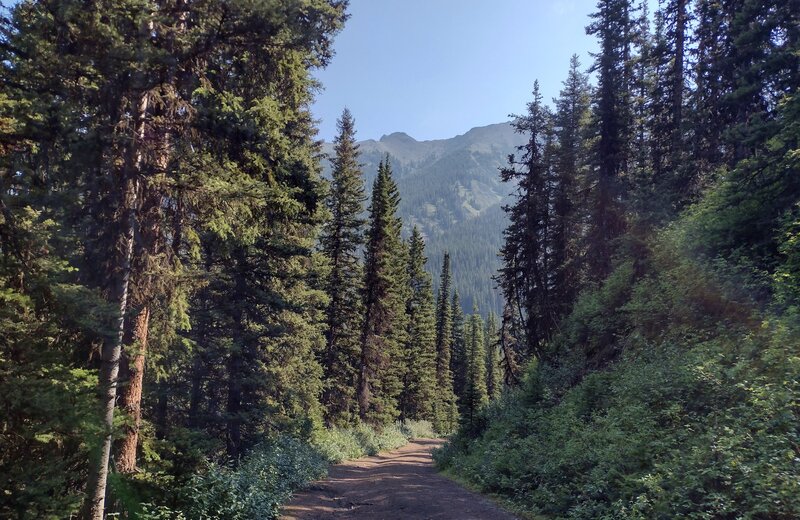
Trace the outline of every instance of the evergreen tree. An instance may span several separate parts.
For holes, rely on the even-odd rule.
[[[461,414],[468,369],[467,341],[466,334],[468,331],[465,325],[465,318],[458,291],[454,290],[450,307],[451,311],[452,343],[450,358],[450,369],[453,376],[453,388],[459,407],[459,411]]]
[[[519,148],[523,156],[518,159],[513,155],[509,157],[509,165],[500,171],[503,182],[516,182],[516,195],[512,205],[504,207],[510,222],[504,233],[505,242],[500,253],[503,264],[497,276],[498,285],[502,290],[510,312],[505,323],[514,330],[512,334],[518,338],[516,346],[522,359],[542,356],[544,343],[548,338],[553,325],[553,309],[550,305],[549,290],[551,286],[549,267],[553,250],[549,246],[550,230],[552,226],[550,181],[552,173],[545,154],[550,133],[550,117],[542,102],[537,81],[533,91],[533,101],[529,103],[526,115],[516,117],[513,123],[516,131],[527,135],[528,142]]]
[[[489,402],[486,380],[486,353],[484,343],[484,325],[483,320],[475,307],[466,326],[468,330],[467,336],[469,340],[467,347],[467,375],[462,404],[462,419],[468,425],[473,426],[481,409]]]
[[[434,420],[433,404],[438,395],[436,372],[436,336],[435,309],[430,275],[425,270],[425,243],[416,225],[409,240],[409,257],[408,274],[410,291],[406,306],[408,321],[408,342],[405,349],[407,368],[401,402],[401,419]]]
[[[362,173],[359,165],[353,117],[348,109],[344,109],[338,124],[338,134],[334,143],[335,156],[332,161],[332,187],[326,203],[331,216],[323,231],[321,240],[323,252],[330,261],[331,266],[326,285],[326,291],[330,298],[327,311],[326,349],[323,358],[323,367],[325,371],[325,385],[322,401],[326,409],[326,417],[329,424],[347,423],[357,416],[358,411],[355,396],[355,390],[358,378],[359,343],[361,326],[361,296],[363,277],[359,260],[360,249],[363,245],[363,203],[365,199]]]
[[[406,305],[409,290],[406,247],[400,235],[401,223],[396,213],[400,198],[387,157],[381,162],[372,192],[367,240],[364,286],[364,301],[365,313],[361,344],[360,369],[357,392],[360,419],[371,423],[386,424],[396,419],[399,414],[398,403],[405,374],[403,351],[406,341],[407,324]]]
[[[671,0],[656,13],[656,31],[651,59],[653,79],[648,99],[651,115],[649,138],[652,158],[651,166],[651,188],[642,195],[637,211],[657,223],[671,217],[697,194],[696,176],[687,162],[685,131],[687,126],[684,121],[686,85],[686,56],[689,13],[687,0]]]
[[[453,341],[452,334],[451,285],[450,260],[449,254],[445,252],[443,260],[436,305],[436,354],[437,399],[434,404],[434,426],[437,432],[450,433],[456,427],[458,414],[455,394],[453,388],[453,376],[451,370],[451,353]]]
[[[722,140],[724,129],[731,123],[722,108],[722,98],[732,90],[732,80],[729,72],[725,72],[720,56],[727,52],[726,48],[730,40],[727,36],[732,14],[729,9],[723,9],[722,3],[715,0],[695,0],[694,5],[694,16],[697,21],[693,32],[694,48],[692,52],[694,64],[692,78],[696,86],[690,96],[689,104],[691,108],[690,115],[692,167],[697,171],[696,183],[702,186],[709,183],[715,169],[721,165],[726,152]]]
[[[623,200],[624,180],[628,174],[632,125],[630,84],[632,73],[630,69],[631,38],[632,28],[630,0],[600,0],[597,5],[597,12],[592,15],[595,21],[587,27],[587,34],[596,35],[601,43],[593,68],[598,77],[593,126],[597,128],[596,142],[591,168],[592,184],[588,241],[589,276],[593,281],[603,280],[611,271],[614,242],[626,228]]]
[[[168,435],[167,420],[171,411],[168,393],[147,396],[148,376],[162,389],[181,380],[180,374],[166,374],[182,356],[164,350],[183,345],[177,332],[189,329],[188,295],[199,284],[193,266],[204,234],[214,235],[218,246],[265,244],[258,251],[259,281],[261,322],[259,367],[282,367],[299,380],[258,373],[253,380],[262,382],[254,396],[262,406],[273,398],[287,414],[315,408],[316,390],[307,395],[302,381],[319,382],[295,365],[314,367],[301,330],[312,325],[314,339],[322,334],[314,311],[322,299],[321,293],[296,289],[314,284],[312,249],[318,210],[319,188],[312,121],[307,109],[312,87],[308,68],[324,65],[330,57],[330,39],[344,20],[344,6],[317,0],[305,3],[301,18],[292,2],[266,5],[121,2],[100,4],[29,2],[18,4],[11,18],[3,18],[3,80],[27,107],[27,138],[35,145],[14,174],[36,180],[48,193],[36,203],[49,209],[48,218],[60,223],[60,243],[69,248],[69,263],[78,268],[63,273],[74,283],[105,299],[104,313],[83,305],[93,318],[108,317],[91,344],[104,346],[83,351],[79,340],[65,370],[99,369],[100,417],[85,419],[85,445],[93,447],[90,464],[71,466],[87,482],[86,518],[100,518],[111,512],[105,499],[113,439],[118,438],[113,459],[122,480],[143,469],[136,453],[142,441],[142,416],[155,409],[159,435]],[[290,394],[307,399],[301,406],[285,407],[288,386],[298,383],[302,389]],[[239,298],[228,290],[217,307]],[[76,513],[72,504],[57,511],[61,517]],[[263,427],[267,419],[258,407],[252,411]],[[275,393],[262,391],[280,380],[281,390]],[[278,350],[290,362],[276,363]],[[231,256],[218,254],[213,261],[227,261]],[[286,349],[289,334],[299,341]],[[128,416],[118,421],[120,408]]]
[[[574,54],[570,61],[569,72],[559,96],[555,101],[556,110],[553,119],[554,132],[557,142],[553,166],[554,170],[553,221],[551,236],[553,284],[552,299],[556,307],[553,311],[561,317],[569,312],[581,286],[584,275],[582,240],[586,207],[585,197],[581,195],[586,189],[589,154],[587,139],[590,116],[591,93],[587,75],[581,72],[578,57]]]
[[[494,313],[490,312],[487,319],[484,334],[484,340],[486,380],[487,393],[489,400],[495,400],[501,395],[503,384],[501,363],[500,356],[500,345],[498,333],[497,319]]]

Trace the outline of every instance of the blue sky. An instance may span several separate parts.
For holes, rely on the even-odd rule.
[[[379,138],[384,134],[402,130],[418,140],[453,137],[474,127],[508,120],[508,114],[523,112],[529,99],[534,80],[538,79],[546,101],[557,95],[567,71],[570,55],[577,53],[586,69],[591,62],[589,51],[595,50],[595,39],[585,34],[588,16],[595,8],[595,0],[350,0],[350,20],[335,41],[336,54],[328,68],[315,73],[324,86],[313,107],[314,116],[320,120],[320,137],[329,141],[335,134],[335,122],[344,106],[348,106],[355,116],[359,139]]]

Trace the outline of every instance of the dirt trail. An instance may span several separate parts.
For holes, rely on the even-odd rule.
[[[431,457],[431,450],[444,442],[440,440],[420,439],[412,442],[398,450],[348,462],[331,467],[328,479],[315,483],[307,490],[297,495],[284,509],[283,520],[336,520],[345,519],[366,520],[448,519],[457,520],[515,520],[514,516],[501,510],[485,498],[467,490],[436,472]]]

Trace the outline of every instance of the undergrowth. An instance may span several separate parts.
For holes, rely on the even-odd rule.
[[[174,488],[165,504],[146,503],[137,511],[131,511],[134,517],[143,520],[242,520],[278,518],[281,505],[288,501],[294,492],[303,488],[308,482],[326,477],[328,464],[361,457],[395,449],[404,445],[412,438],[433,436],[432,426],[426,421],[406,421],[382,428],[378,428],[362,424],[348,428],[323,429],[315,432],[309,442],[284,435],[263,443],[252,450],[237,464],[206,461],[202,468],[185,483]]]

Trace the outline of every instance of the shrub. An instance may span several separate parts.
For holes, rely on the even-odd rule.
[[[309,444],[289,437],[280,437],[274,441],[256,448],[237,467],[209,463],[205,473],[195,475],[181,492],[182,509],[186,517],[208,520],[241,520],[278,518],[279,506],[287,501],[293,492],[309,481],[325,477],[327,470],[327,463],[323,456]],[[169,510],[150,508],[152,518],[170,518]]]
[[[413,420],[407,419],[401,423],[396,424],[403,432],[406,437],[410,439],[425,438],[437,438],[438,436],[434,430],[431,422],[424,420]]]
[[[383,451],[393,450],[406,444],[412,436],[412,427],[400,423],[377,429],[369,425],[363,424],[348,428],[334,428],[321,430],[315,433],[312,442],[315,448],[331,463],[336,463],[365,456],[371,456]],[[423,433],[427,430],[432,432],[431,424],[422,421],[414,423],[413,428]]]
[[[373,454],[383,451],[387,451],[396,449],[408,443],[410,436],[409,437],[400,425],[395,424],[393,425],[389,425],[377,432],[375,439],[374,452]]]

